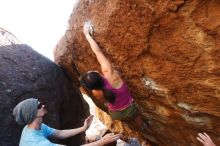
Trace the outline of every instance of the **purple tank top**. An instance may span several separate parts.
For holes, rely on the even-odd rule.
[[[113,92],[115,94],[116,98],[114,103],[108,103],[108,109],[111,111],[120,111],[126,108],[132,104],[133,100],[133,99],[130,93],[126,83],[124,81],[121,87],[117,89],[113,88],[105,78],[103,78],[104,80],[104,88],[109,90]]]

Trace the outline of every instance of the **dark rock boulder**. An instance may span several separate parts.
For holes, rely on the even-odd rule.
[[[24,44],[20,44],[14,36],[8,32],[0,28],[0,99],[0,146],[14,146],[18,145],[23,126],[20,126],[16,123],[12,114],[13,109],[17,103],[24,99],[32,97],[39,98],[39,100],[45,102],[48,113],[44,120],[50,126],[59,129],[74,128],[82,125],[85,118],[88,114],[88,106],[85,102],[79,90],[63,71],[62,69],[47,58],[39,54],[30,47]],[[64,144],[73,146],[78,145],[84,142],[84,133],[63,141],[56,141]]]

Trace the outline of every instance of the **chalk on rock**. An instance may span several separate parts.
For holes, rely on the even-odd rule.
[[[91,20],[88,21],[84,23],[84,27],[85,27],[89,30],[89,34],[92,35],[93,35],[94,31],[94,30]]]

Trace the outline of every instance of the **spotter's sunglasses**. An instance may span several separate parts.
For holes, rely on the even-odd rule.
[[[41,103],[43,102],[38,101],[38,105],[37,108],[40,109],[41,109],[44,104],[45,106],[45,103]]]

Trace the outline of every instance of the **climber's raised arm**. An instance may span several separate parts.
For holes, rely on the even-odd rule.
[[[112,75],[110,74],[113,74],[113,68],[111,64],[107,58],[105,57],[97,43],[95,41],[90,34],[89,29],[92,29],[90,25],[89,27],[88,24],[85,24],[84,27],[84,33],[90,45],[92,50],[95,54],[97,59],[101,66],[102,71],[104,75],[108,74]]]

